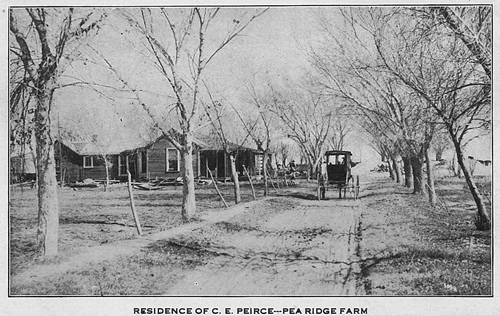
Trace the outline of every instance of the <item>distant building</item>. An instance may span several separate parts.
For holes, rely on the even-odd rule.
[[[25,151],[12,154],[10,160],[10,183],[16,183],[35,180],[36,178],[36,172],[34,160],[34,156],[32,152],[28,150],[29,151]]]

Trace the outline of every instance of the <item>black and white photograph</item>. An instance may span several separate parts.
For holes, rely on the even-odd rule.
[[[494,21],[498,24],[499,10],[492,2],[406,3],[225,3],[129,2],[119,3],[7,2],[2,4],[4,59],[4,133],[4,182],[2,228],[3,303],[6,315],[303,315],[500,315],[495,283],[494,132]]]

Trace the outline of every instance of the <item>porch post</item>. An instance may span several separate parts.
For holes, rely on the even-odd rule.
[[[200,177],[201,175],[201,165],[200,156],[200,152],[198,149],[197,154],[197,177]]]
[[[225,151],[224,153],[224,182],[226,182],[227,176],[227,155]]]
[[[209,167],[208,158],[207,156],[205,161],[206,163],[206,168],[205,173],[206,173],[205,177],[208,178],[209,176]]]

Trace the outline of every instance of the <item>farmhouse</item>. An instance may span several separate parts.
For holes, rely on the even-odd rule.
[[[82,181],[87,178],[98,180],[106,180],[106,171],[105,164],[107,160],[109,168],[109,179],[124,181],[128,178],[127,170],[131,173],[132,179],[136,180],[157,179],[177,179],[180,175],[180,153],[163,135],[153,141],[148,143],[113,143],[108,146],[100,147],[91,142],[61,142],[60,146],[56,141],[55,152],[57,175],[58,180],[62,178],[66,182]],[[195,176],[199,175],[199,143],[195,143],[193,167]]]
[[[161,136],[148,143],[115,142],[105,146],[100,146],[93,142],[83,142],[55,141],[56,178],[65,183],[72,183],[86,179],[101,181],[106,180],[106,164],[108,165],[109,179],[117,181],[127,181],[127,169],[131,174],[133,180],[169,179],[173,180],[181,176],[180,153],[166,137]],[[229,154],[225,152],[220,142],[214,137],[204,135],[194,140],[193,159],[193,169],[195,177],[210,178],[209,169],[218,180],[229,180],[231,176],[230,161]],[[243,166],[245,166],[251,176],[262,174],[263,166],[263,153],[255,149],[230,143],[228,148],[236,157],[236,168],[240,178],[246,178]],[[11,174],[18,178],[32,171],[34,179],[34,163],[16,156],[11,159]]]
[[[155,140],[144,146],[129,150],[123,151],[120,156],[121,161],[128,161],[131,169],[134,169],[134,174],[137,179],[154,179],[158,178],[167,179],[177,179],[181,174],[181,158],[180,153],[171,142],[167,140],[165,136],[160,136]],[[200,176],[199,166],[200,152],[200,148],[204,145],[200,140],[195,140],[193,154],[193,168],[195,177]]]
[[[107,146],[99,146],[92,142],[62,142],[56,141],[55,148],[56,174],[58,181],[62,180],[66,183],[81,181],[88,178],[96,180],[102,180],[106,179],[106,163],[108,164],[109,170],[109,178],[112,180],[124,180],[127,176],[127,168],[126,163],[129,162],[127,156],[121,153],[128,148],[132,148],[137,145],[126,143],[113,143]],[[134,168],[130,168],[133,177],[135,178]]]
[[[207,145],[200,150],[200,176],[208,178],[210,175],[208,170],[212,171],[214,177],[220,180],[227,180],[231,178],[231,174],[230,155],[224,149],[224,147],[217,137],[206,135],[199,137]],[[263,152],[258,150],[243,146],[240,146],[234,143],[228,142],[228,149],[236,158],[236,168],[239,178],[246,178],[243,165],[248,171],[251,176],[261,175],[263,171]]]

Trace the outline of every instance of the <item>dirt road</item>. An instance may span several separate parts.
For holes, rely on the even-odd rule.
[[[88,289],[85,284],[92,288],[111,280],[111,287],[121,283],[120,277],[134,285],[146,274],[148,279],[158,275],[168,277],[168,281],[148,280],[156,285],[155,293],[167,295],[319,295],[363,295],[363,287],[358,285],[359,219],[363,201],[348,199],[339,200],[331,191],[331,200],[317,201],[314,194],[304,194],[305,189],[282,191],[280,195],[232,206],[228,209],[215,212],[201,210],[201,217],[197,220],[164,231],[146,235],[129,240],[123,240],[92,247],[79,248],[78,254],[59,261],[42,263],[11,277],[10,281],[16,293],[30,293],[35,284],[66,284],[61,278],[65,278],[78,285],[73,291],[63,288],[48,291],[43,287],[35,292],[64,294],[74,293],[105,295],[129,290],[127,286],[118,286],[121,290],[103,289],[97,292]],[[157,260],[151,265],[144,265],[143,256]],[[148,274],[149,268],[156,271]],[[125,293],[137,294],[134,290]]]
[[[358,237],[360,201],[332,199],[324,201],[316,201],[309,197],[272,197],[244,207],[248,210],[228,219],[198,228],[189,233],[178,236],[169,241],[174,244],[207,254],[210,260],[190,271],[172,287],[164,295],[350,295],[362,295],[362,287],[357,287],[358,265]]]

